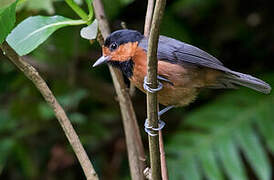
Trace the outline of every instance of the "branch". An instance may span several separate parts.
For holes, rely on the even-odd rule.
[[[145,20],[144,33],[145,36],[148,37],[150,32],[151,24],[152,17],[153,13],[154,4],[154,0],[148,0],[148,2],[146,14]]]
[[[133,97],[135,94],[135,89],[136,91],[135,85],[131,82],[130,81],[129,93],[130,97]],[[126,23],[123,21],[121,22],[121,26],[123,29],[127,29]]]
[[[164,145],[162,131],[159,131],[159,138],[160,154],[161,167],[161,171],[162,179],[164,180],[168,180],[168,174],[166,160],[165,156]]]
[[[161,168],[162,178],[165,180],[169,179],[168,178],[168,173],[167,169],[165,156],[164,145],[162,133],[160,130],[159,135],[160,154]],[[148,2],[146,14],[144,30],[144,34],[147,38],[149,35],[151,26],[151,22],[153,13],[154,4],[154,0],[148,0]],[[158,106],[157,108],[159,108]]]
[[[46,101],[53,110],[58,120],[66,135],[84,171],[85,175],[88,180],[98,180],[98,177],[85,151],[75,131],[62,107],[60,105],[49,88],[46,83],[39,74],[34,67],[29,64],[21,57],[5,42],[0,46],[0,47],[5,55],[23,72],[28,79],[30,79],[42,95]]]
[[[118,98],[120,106],[126,139],[127,149],[129,161],[131,176],[132,180],[139,180],[144,179],[143,171],[145,167],[145,159],[144,148],[142,142],[140,133],[136,117],[133,107],[126,85],[125,85],[121,71],[110,66],[109,65],[109,70],[110,70],[114,85]],[[100,31],[104,39],[110,34],[110,29],[107,20],[105,16],[104,9],[101,0],[94,0],[93,3],[96,19],[98,20],[99,26]],[[100,44],[103,45],[103,43],[101,40]]]
[[[147,80],[150,85],[151,83],[151,88],[157,88],[158,85],[157,80],[157,69],[158,65],[157,56],[157,51],[159,35],[159,29],[161,20],[163,16],[166,0],[157,0],[155,7],[154,13],[153,14],[153,18],[151,26],[151,30],[149,38],[148,46],[147,59]],[[152,179],[161,179],[160,155],[159,148],[159,141],[157,136],[149,136],[149,147],[150,157],[151,173]],[[148,125],[151,127],[158,128],[158,110],[157,93],[153,93],[147,92],[147,107]]]

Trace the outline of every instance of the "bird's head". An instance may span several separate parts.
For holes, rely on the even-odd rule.
[[[124,62],[131,60],[135,53],[137,46],[138,48],[138,43],[145,37],[139,32],[134,30],[123,29],[125,30],[118,30],[110,34],[106,39],[102,48],[103,54],[103,56],[98,59],[93,65],[93,67],[97,66],[104,63],[108,63],[112,65],[118,65]]]

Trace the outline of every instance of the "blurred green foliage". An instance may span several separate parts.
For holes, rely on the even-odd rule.
[[[181,165],[181,173],[171,172],[171,179],[197,179],[202,179],[202,171],[208,179],[224,179],[224,175],[221,170],[224,170],[230,179],[248,179],[245,172],[242,160],[240,156],[241,151],[259,179],[271,179],[272,172],[270,163],[267,152],[268,150],[273,156],[274,152],[274,133],[273,129],[274,125],[272,108],[274,104],[274,92],[269,96],[262,95],[246,89],[224,95],[216,100],[188,114],[182,125],[176,133],[170,138],[167,151],[170,155],[168,162],[170,165],[170,169],[176,170],[173,166]],[[274,82],[273,74],[266,77],[273,86]],[[221,162],[223,167],[217,164]],[[262,143],[265,143],[265,150]]]
[[[185,108],[181,108],[168,112],[163,118],[167,123],[164,133],[166,140],[166,150],[170,179],[201,179],[205,177],[209,179],[271,179],[274,165],[273,157],[274,147],[274,134],[273,93],[269,95],[262,95],[247,89],[238,90],[209,90],[202,93],[196,102]],[[27,61],[37,68],[67,112],[99,175],[103,179],[130,179],[123,132],[118,104],[115,99],[115,95],[108,69],[102,66],[96,69],[91,68],[92,63],[102,54],[98,43],[91,44],[80,37],[80,27],[68,27],[57,31],[34,51],[26,57]],[[165,15],[161,28],[162,34],[190,43],[203,49],[218,57],[227,67],[243,72],[257,75],[274,86],[273,64],[273,53],[274,29],[272,8],[274,4],[269,0],[264,1],[256,0],[247,1],[227,0],[218,1],[214,0],[169,0],[167,4]],[[84,179],[83,173],[53,113],[31,82],[27,79],[1,53],[0,58],[0,179]],[[120,22],[125,20],[128,28],[136,29],[142,32],[146,7],[146,1],[135,0],[104,0],[105,9],[113,30],[121,28]],[[32,0],[20,1],[17,8],[17,24],[29,16],[57,14],[74,19],[79,17],[61,0],[48,0],[42,1]],[[141,128],[146,115],[145,104],[145,96],[138,91],[133,98],[134,105]],[[88,9],[83,2],[77,1],[87,13]],[[14,1],[4,0],[0,3],[7,4]],[[146,134],[141,130],[146,145]]]
[[[15,18],[15,12],[17,1],[14,2],[8,6],[1,6],[0,11],[0,22],[1,30],[0,39],[0,43],[2,43],[5,39],[8,34],[9,34],[12,29],[14,24],[15,24],[16,19]]]

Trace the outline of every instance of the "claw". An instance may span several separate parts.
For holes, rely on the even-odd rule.
[[[147,91],[151,93],[154,93],[161,90],[163,88],[163,84],[160,82],[158,82],[158,87],[156,88],[152,88],[148,86],[152,83],[148,83],[147,80],[147,76],[145,76],[144,81],[143,88]]]
[[[151,130],[147,128],[145,128],[145,131],[148,135],[153,136],[153,137],[159,135],[155,133]]]
[[[171,81],[166,78],[163,77],[159,75],[157,77],[158,80],[164,81],[171,84],[172,85],[174,85]]]
[[[159,120],[158,124],[159,124],[158,128],[153,128],[153,127],[148,125],[148,120],[147,118],[144,125],[145,129],[145,133],[146,132],[151,136],[157,136],[158,134],[154,132],[156,131],[160,131],[165,126],[165,122],[164,122],[160,120]]]
[[[172,105],[170,106],[169,106],[163,109],[159,112],[158,111],[158,115],[159,117],[174,107],[176,106]]]
[[[158,121],[158,126],[160,127],[156,128],[150,128],[155,131],[161,131],[159,130],[163,129],[164,125],[165,127],[165,122],[161,120]]]

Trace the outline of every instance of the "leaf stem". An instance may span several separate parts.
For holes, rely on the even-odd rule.
[[[88,18],[90,20],[91,20],[93,16],[93,12],[92,1],[94,0],[85,0],[86,4],[87,4],[89,13]]]
[[[72,9],[78,16],[82,18],[82,19],[87,21],[89,18],[89,17],[86,13],[86,12],[81,9],[73,0],[65,0],[65,1]]]

